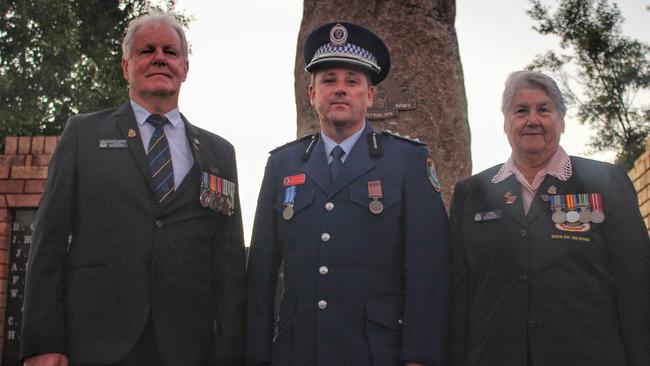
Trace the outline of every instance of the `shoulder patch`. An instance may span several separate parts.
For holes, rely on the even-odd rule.
[[[435,164],[432,158],[430,156],[426,158],[426,170],[427,176],[429,181],[433,187],[437,192],[440,192],[441,188],[440,182],[439,182],[436,171],[435,170]]]
[[[426,144],[418,139],[417,138],[413,139],[408,136],[402,136],[395,132],[394,132],[387,130],[382,130],[382,134],[388,136],[412,143],[417,145],[421,145],[426,146]]]
[[[279,151],[296,144],[305,141],[311,140],[316,134],[310,134],[302,137],[293,141],[289,142],[274,149],[269,152],[269,154],[273,154]]]

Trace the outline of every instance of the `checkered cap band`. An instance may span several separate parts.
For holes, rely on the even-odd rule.
[[[330,43],[326,43],[317,50],[314,55],[310,64],[311,65],[318,63],[321,61],[332,60],[348,60],[360,64],[369,68],[378,73],[380,72],[381,68],[378,64],[377,60],[373,54],[366,50],[356,45],[348,43],[338,46]]]

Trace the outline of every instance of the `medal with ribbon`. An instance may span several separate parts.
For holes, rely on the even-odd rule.
[[[602,199],[600,193],[589,193],[589,199],[591,206],[592,210],[591,215],[591,221],[595,223],[601,223],[604,221],[605,217],[603,210],[602,203]]]
[[[301,185],[305,183],[305,173],[286,177],[283,180],[283,186],[285,187],[283,205],[284,205],[284,209],[282,213],[283,220],[291,220],[294,214],[294,207],[297,191],[298,185]]]
[[[579,221],[582,223],[589,223],[591,220],[591,211],[589,201],[589,195],[587,194],[578,194],[578,207],[580,208],[579,215]]]
[[[381,180],[375,180],[373,181],[368,181],[368,197],[372,199],[369,205],[369,209],[372,213],[377,215],[383,212],[384,207],[382,202],[378,200],[383,197],[381,185]]]
[[[551,205],[551,209],[553,213],[551,217],[554,223],[559,224],[563,223],[566,219],[566,215],[564,211],[564,197],[560,195],[552,195],[550,198]]]
[[[200,204],[204,207],[208,207],[209,196],[210,192],[209,185],[210,187],[210,176],[207,172],[202,172],[201,175],[201,179],[200,198],[199,196]]]
[[[576,205],[576,195],[574,194],[567,194],[565,195],[566,203],[566,210],[567,208],[566,217],[566,221],[570,223],[575,223],[579,221],[579,213],[577,212]]]

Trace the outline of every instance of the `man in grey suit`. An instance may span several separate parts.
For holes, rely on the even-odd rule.
[[[129,86],[130,101],[119,108],[75,116],[69,120],[51,163],[48,180],[39,211],[28,266],[21,355],[26,366],[85,365],[161,365],[172,366],[237,365],[242,362],[245,294],[245,263],[234,149],[225,139],[191,125],[178,110],[179,91],[188,71],[188,50],[183,28],[173,17],[163,14],[150,14],[131,22],[124,39],[122,69]]]

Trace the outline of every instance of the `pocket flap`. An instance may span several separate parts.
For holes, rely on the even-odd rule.
[[[355,184],[351,186],[349,193],[349,199],[354,202],[364,207],[368,207],[372,200],[369,196],[367,182],[363,182],[362,184]],[[382,185],[382,196],[379,200],[385,209],[401,201],[401,194],[398,188]]]
[[[306,207],[308,207],[313,201],[315,192],[314,192],[314,186],[302,185],[296,187],[297,188],[293,210],[294,210],[294,214],[299,212]],[[283,188],[278,194],[276,198],[274,208],[278,211],[282,212],[285,208],[284,202],[285,188]]]
[[[403,306],[403,298],[400,296],[384,296],[380,297],[376,297],[365,299],[365,306],[367,319],[391,329],[396,330],[402,323],[401,319]]]

